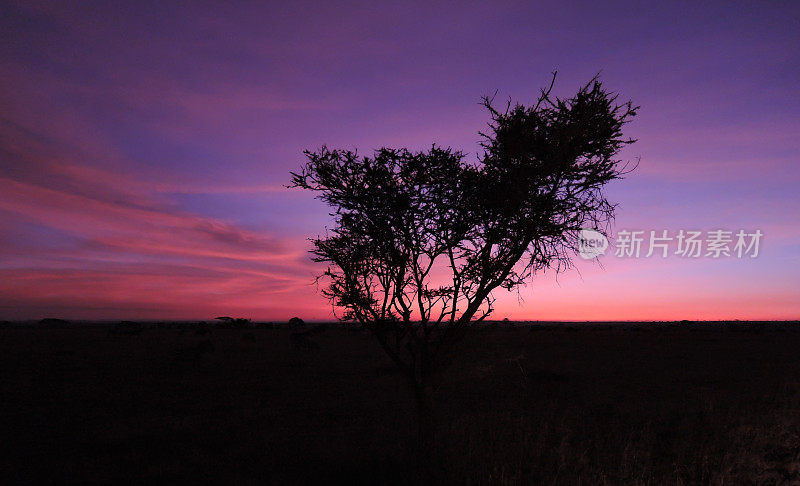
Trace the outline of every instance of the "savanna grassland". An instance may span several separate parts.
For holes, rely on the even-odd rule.
[[[332,483],[405,484],[413,479],[415,416],[410,390],[369,334],[332,325],[299,342],[288,328],[261,327],[238,329],[176,324],[112,326],[80,324],[44,329],[35,324],[0,326],[0,472],[3,483],[150,482],[159,479],[236,482],[241,484]],[[433,393],[437,429],[430,476],[436,482],[470,484],[793,484],[800,482],[800,323],[542,323],[522,325],[487,325],[474,329],[460,345],[458,357],[441,376]]]

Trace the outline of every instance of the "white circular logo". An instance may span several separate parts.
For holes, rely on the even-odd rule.
[[[596,230],[592,229],[582,229],[579,231],[578,252],[581,258],[588,260],[605,254],[605,252],[609,244],[607,238],[603,234]]]

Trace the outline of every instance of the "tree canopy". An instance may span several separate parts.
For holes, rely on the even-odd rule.
[[[638,110],[630,101],[621,103],[596,77],[566,100],[550,95],[556,77],[531,106],[508,103],[500,110],[488,96],[481,100],[490,117],[487,131],[481,132],[483,153],[474,161],[467,161],[463,152],[434,145],[428,150],[415,152],[402,148],[380,148],[368,157],[353,150],[320,149],[304,152],[308,160],[302,170],[292,174],[292,187],[308,188],[332,208],[333,226],[327,234],[313,239],[313,259],[328,265],[319,279],[324,282],[323,294],[333,303],[341,319],[361,323],[372,331],[389,355],[416,382],[424,383],[442,349],[459,338],[470,322],[486,319],[493,312],[493,291],[514,289],[539,272],[549,269],[560,271],[569,267],[578,243],[578,231],[586,227],[605,231],[614,214],[615,205],[606,199],[603,186],[627,173],[628,165],[615,158],[622,147],[635,141],[623,138],[622,128]]]

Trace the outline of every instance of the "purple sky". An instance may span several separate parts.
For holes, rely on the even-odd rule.
[[[648,8],[632,2],[574,4],[521,2],[376,5],[368,3],[321,7],[296,1],[233,7],[224,3],[104,2],[85,6],[3,3],[0,15],[0,318],[207,318],[228,314],[263,319],[330,318],[330,309],[313,285],[306,238],[324,232],[328,210],[304,192],[282,188],[303,161],[301,151],[325,145],[369,151],[384,145],[424,148],[435,142],[476,155],[478,135],[488,118],[477,102],[486,93],[530,104],[557,69],[556,94],[569,95],[599,71],[606,86],[642,107],[625,134],[639,139],[622,157],[642,159],[637,171],[608,189],[620,206],[615,229],[763,231],[758,258],[602,258],[603,267],[578,259],[576,272],[534,280],[518,294],[498,294],[496,319],[800,319],[800,190],[800,6],[789,2],[673,3]]]

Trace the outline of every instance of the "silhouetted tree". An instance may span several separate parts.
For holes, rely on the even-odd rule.
[[[468,163],[461,152],[435,146],[426,151],[413,152],[406,149],[380,148],[370,158],[349,150],[306,151],[307,163],[299,173],[292,173],[292,186],[311,190],[333,209],[335,224],[326,236],[313,239],[313,260],[329,264],[319,279],[327,282],[322,293],[331,300],[341,320],[356,321],[370,330],[413,387],[420,414],[420,437],[426,433],[428,416],[427,389],[431,375],[473,321],[482,321],[491,314],[495,289],[512,290],[539,271],[568,269],[582,227],[606,230],[616,208],[604,197],[603,186],[627,173],[626,165],[614,158],[622,147],[634,141],[622,138],[622,127],[637,111],[631,102],[621,103],[594,78],[569,99],[550,96],[555,77],[533,106],[508,105],[498,110],[489,96],[481,100],[491,118],[487,132],[481,133],[483,152],[476,163]]]

